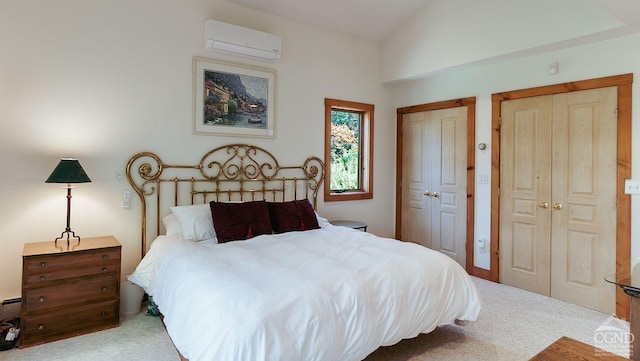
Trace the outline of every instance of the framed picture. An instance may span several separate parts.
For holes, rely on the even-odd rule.
[[[275,70],[257,68],[199,58],[194,58],[194,132],[200,134],[259,137],[275,138]]]

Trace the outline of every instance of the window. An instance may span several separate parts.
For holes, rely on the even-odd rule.
[[[326,177],[324,185],[324,201],[335,201],[369,199],[373,198],[373,123],[374,105],[331,99],[325,99],[325,165]]]

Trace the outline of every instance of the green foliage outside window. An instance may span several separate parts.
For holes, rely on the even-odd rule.
[[[338,111],[333,110],[331,113],[331,152],[330,189],[336,191],[355,190],[360,189],[360,132],[362,115],[356,112]]]

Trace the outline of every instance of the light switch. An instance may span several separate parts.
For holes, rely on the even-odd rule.
[[[125,190],[123,193],[122,204],[122,208],[129,208],[131,203],[131,191]]]
[[[487,245],[487,240],[484,238],[482,238],[477,240],[478,245],[478,249],[480,253],[486,253],[488,252]]]

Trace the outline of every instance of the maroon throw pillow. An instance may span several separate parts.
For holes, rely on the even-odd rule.
[[[245,240],[260,235],[273,233],[267,205],[265,201],[257,201],[238,203],[226,203],[211,201],[210,205],[214,226],[219,244],[234,240]]]
[[[275,233],[281,233],[291,231],[302,231],[320,228],[317,219],[315,212],[308,199],[307,199],[278,203],[267,203],[272,227]]]

